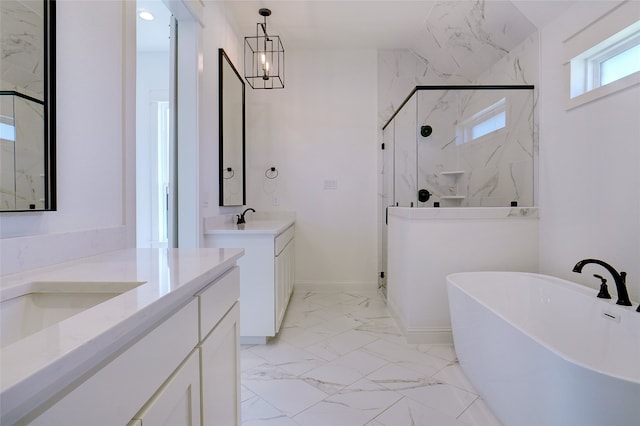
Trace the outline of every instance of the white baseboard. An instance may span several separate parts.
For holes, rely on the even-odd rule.
[[[263,345],[267,343],[269,339],[268,337],[264,336],[240,336],[240,344],[243,345]]]
[[[411,328],[404,333],[407,343],[414,344],[453,344],[452,330],[445,328]]]
[[[405,323],[403,318],[399,313],[399,311],[391,299],[387,299],[387,307],[393,319],[394,319],[405,339],[410,344],[452,344],[453,342],[452,330],[449,328],[423,327],[415,327],[409,326]]]

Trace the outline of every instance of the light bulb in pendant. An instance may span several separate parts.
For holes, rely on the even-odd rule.
[[[263,76],[263,80],[269,80],[269,62],[265,62],[264,72]]]

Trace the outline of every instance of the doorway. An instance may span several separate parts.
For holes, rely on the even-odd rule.
[[[156,247],[163,248],[176,246],[171,236],[174,231],[173,220],[174,215],[172,198],[173,194],[172,185],[174,181],[172,164],[173,152],[171,148],[173,142],[172,95],[172,59],[174,50],[171,44],[176,37],[171,37],[175,25],[173,16],[161,0],[141,0],[136,3],[137,8],[136,107],[136,224],[137,247]]]

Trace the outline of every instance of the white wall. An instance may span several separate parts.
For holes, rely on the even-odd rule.
[[[91,2],[63,0],[57,2],[56,82],[57,86],[56,114],[57,143],[57,197],[58,211],[34,213],[3,213],[0,217],[1,274],[5,275],[22,270],[133,245],[135,241],[135,8],[135,2],[95,1]]]
[[[580,2],[542,30],[541,46],[540,117],[540,161],[541,171],[540,194],[541,217],[540,228],[540,271],[596,287],[600,281],[591,275],[605,271],[595,266],[586,266],[581,275],[570,272],[573,266],[580,259],[592,257],[599,258],[628,273],[628,289],[632,300],[640,301],[640,146],[640,86],[633,87],[568,111],[564,107],[568,89],[567,73],[563,66],[564,58],[563,41],[609,11],[617,3],[611,2]],[[637,12],[640,17],[640,2],[634,2]],[[605,272],[607,278],[612,285],[614,280]]]
[[[296,211],[296,284],[348,285],[352,284],[375,286],[377,281],[376,178],[377,151],[376,130],[376,79],[377,55],[375,50],[286,50],[286,75],[285,88],[281,90],[254,90],[247,87],[247,205],[262,210]],[[272,165],[279,170],[278,179],[265,179],[265,171]],[[325,181],[335,181],[338,189],[324,189]]]

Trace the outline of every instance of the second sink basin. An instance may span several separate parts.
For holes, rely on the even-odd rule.
[[[33,282],[18,291],[3,291],[0,295],[0,349],[8,345],[75,315],[140,285],[145,282],[55,282]]]

